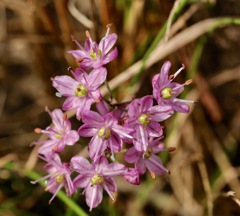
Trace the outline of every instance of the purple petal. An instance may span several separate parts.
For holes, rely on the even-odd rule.
[[[80,120],[82,116],[85,111],[89,111],[93,102],[93,100],[89,98],[85,98],[87,97],[83,98],[82,98],[81,102],[78,107],[77,110],[76,115],[79,120]]]
[[[87,187],[90,183],[91,179],[91,176],[89,176],[89,177],[83,174],[81,174],[77,176],[73,181],[73,183],[74,187],[79,188],[83,188]]]
[[[131,128],[124,127],[116,124],[112,127],[112,130],[116,133],[122,138],[128,138],[132,139],[132,136],[128,134],[134,133],[133,132],[135,131]]]
[[[113,47],[116,42],[117,39],[117,35],[113,33],[114,34],[111,34],[101,40],[99,44],[99,48],[103,53],[104,51],[104,54],[108,53],[112,47]]]
[[[57,76],[52,80],[52,84],[57,90],[58,91],[64,96],[68,96],[75,95],[75,91],[79,83],[76,80],[69,76],[65,76],[66,75],[62,76]]]
[[[86,123],[91,126],[97,128],[97,127],[101,127],[104,126],[104,118],[98,113],[90,110],[85,112],[84,111],[82,118],[83,122]]]
[[[85,87],[87,86],[87,82],[88,74],[81,68],[75,68],[77,69],[73,72],[72,73],[75,79],[77,80],[78,84],[81,84],[85,86]]]
[[[104,139],[100,138],[96,135],[97,136],[94,136],[91,140],[89,144],[89,155],[92,160],[95,161],[102,155],[103,155],[104,152],[107,147],[107,143]]]
[[[116,176],[121,175],[127,171],[127,169],[123,164],[117,163],[112,163],[108,164],[109,165],[103,167],[101,170],[101,174],[104,176],[112,177]]]
[[[88,85],[92,88],[90,89],[95,89],[97,88],[106,80],[107,72],[106,68],[102,67],[101,68],[93,69],[90,73],[88,77]]]
[[[67,195],[70,197],[71,197],[76,190],[76,188],[73,183],[71,179],[70,175],[65,175],[65,181],[66,179],[64,186],[66,190]]]
[[[133,100],[132,100],[128,107],[128,115],[131,117],[135,117],[133,116],[139,115],[137,114],[141,111],[139,111],[140,103],[140,99],[135,99]]]
[[[104,65],[115,59],[118,55],[118,50],[116,47],[114,50],[109,53],[105,56],[104,57],[102,60],[102,65]]]
[[[98,206],[101,202],[103,197],[102,192],[103,194],[103,189],[101,185],[95,185],[87,187],[86,192],[86,202],[89,207],[90,207],[90,211],[91,211],[93,207],[94,208]]]
[[[163,131],[161,125],[159,123],[152,121],[148,126],[148,130],[149,136],[158,137],[162,136],[163,135]]]
[[[165,120],[170,117],[173,113],[173,110],[171,106],[169,105],[156,105],[158,106],[150,107],[152,108],[148,111],[151,113],[151,118],[153,121],[160,122]]]
[[[109,108],[107,103],[103,100],[99,101],[101,102],[96,103],[96,105],[98,112],[102,115],[104,115],[108,113],[109,112]]]
[[[169,72],[171,65],[170,61],[166,61],[163,65],[161,69],[159,80],[159,83],[158,83],[160,87],[167,85],[170,83],[169,78]]]
[[[143,97],[140,101],[141,106],[140,111],[141,113],[144,112],[148,111],[153,105],[153,100],[151,96],[147,96]]]
[[[79,140],[79,136],[77,132],[78,131],[72,130],[70,131],[68,131],[64,138],[65,143],[68,145],[73,145]]]
[[[128,168],[128,170],[123,176],[126,181],[130,183],[135,185],[139,185],[140,183],[140,178],[138,170],[134,168]]]
[[[143,159],[139,159],[135,165],[135,167],[138,171],[140,175],[143,175],[146,171],[146,166]]]
[[[71,54],[72,54],[74,58],[79,59],[83,59],[86,55],[85,51],[81,50],[68,50],[70,51],[66,51]]]
[[[152,154],[150,158],[146,159],[145,160],[145,164],[149,171],[158,175],[164,174],[163,173],[168,171],[162,164],[162,162],[158,156],[154,154]]]
[[[91,137],[96,135],[98,131],[98,128],[93,128],[93,126],[88,124],[86,124],[82,125],[78,130],[78,134],[81,136],[86,137]]]
[[[63,104],[62,106],[63,110],[71,110],[76,109],[79,105],[80,103],[81,105],[82,98],[79,98],[75,96],[71,96],[67,98],[66,99]]]
[[[93,167],[86,158],[84,158],[80,156],[75,156],[73,157],[72,157],[71,161],[71,165],[75,171],[81,173],[81,174],[90,173],[90,174],[94,172],[94,168]]]
[[[111,192],[117,192],[117,186],[113,179],[111,178],[104,178],[104,181],[103,186],[104,188],[108,193],[111,198],[113,196],[109,193]]]
[[[175,102],[171,103],[171,105],[176,112],[187,113],[188,113],[190,109],[189,105],[188,105],[183,102],[177,101],[173,101]]]
[[[138,151],[133,147],[129,149],[128,149],[124,157],[125,160],[129,163],[134,163],[138,160],[140,155]]]
[[[63,128],[63,121],[64,123],[63,116],[64,115],[62,111],[63,110],[58,109],[54,109],[56,110],[53,110],[51,114],[52,120],[52,121],[54,125],[58,130],[62,130]]]
[[[141,152],[146,150],[148,146],[148,135],[149,137],[148,131],[144,126],[140,125],[139,125],[136,131],[137,137],[136,135],[137,139],[137,142],[136,142],[133,140],[134,145],[137,150]],[[151,121],[150,125],[152,123]]]

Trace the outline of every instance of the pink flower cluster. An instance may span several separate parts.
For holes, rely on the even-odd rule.
[[[52,84],[58,92],[57,94],[66,98],[62,107],[63,110],[76,110],[76,117],[79,121],[80,127],[76,130],[72,130],[70,121],[61,109],[56,109],[51,112],[47,109],[47,111],[52,119],[52,124],[44,130],[40,129],[34,129],[38,133],[42,133],[48,136],[48,140],[35,142],[33,144],[40,145],[38,152],[39,157],[46,162],[45,169],[48,174],[44,177],[32,183],[34,183],[47,178],[47,185],[46,190],[53,194],[50,203],[61,188],[65,189],[68,196],[72,196],[79,188],[83,189],[81,193],[85,195],[87,204],[90,208],[90,211],[101,203],[104,189],[114,202],[114,198],[111,192],[117,192],[117,186],[113,178],[120,175],[129,183],[139,185],[141,176],[148,170],[153,178],[157,175],[169,172],[163,165],[158,153],[166,150],[171,151],[172,149],[165,149],[162,141],[163,135],[163,129],[161,122],[173,115],[174,111],[185,113],[189,113],[189,107],[184,100],[177,99],[177,96],[184,90],[184,86],[189,84],[190,81],[180,84],[173,81],[183,68],[182,68],[173,75],[169,76],[170,62],[165,62],[159,74],[155,75],[152,80],[153,94],[145,96],[141,98],[134,99],[127,104],[111,104],[111,102],[104,100],[99,88],[106,80],[107,74],[107,70],[104,66],[118,56],[117,48],[112,49],[117,39],[117,34],[109,34],[109,25],[106,33],[98,45],[93,39],[88,32],[84,48],[73,38],[79,49],[69,51],[77,61],[80,66],[74,70],[68,69],[72,73],[72,77],[66,75],[62,76],[57,76],[52,79]],[[76,155],[67,163],[61,161],[59,154],[63,151],[66,145],[72,146],[78,142],[81,137],[91,137],[88,146],[89,159]],[[115,155],[120,152],[124,153],[124,161],[121,163],[116,162]],[[95,111],[91,110],[94,105]]]

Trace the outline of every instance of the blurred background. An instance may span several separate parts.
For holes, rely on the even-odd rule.
[[[105,193],[103,201],[98,208],[93,210],[89,215],[139,216],[152,215],[174,216],[205,215],[240,215],[240,108],[240,0],[107,0],[0,0],[0,205],[0,215],[7,216],[40,216],[44,215],[73,216],[77,214],[56,197],[50,206],[47,201],[52,197],[42,186],[30,184],[30,176],[27,171],[36,170],[41,176],[45,175],[42,161],[36,157],[36,149],[29,145],[34,141],[45,138],[33,132],[36,127],[45,128],[52,122],[44,110],[47,105],[50,110],[61,107],[64,98],[56,97],[50,78],[57,75],[70,74],[67,70],[68,66],[74,68],[78,66],[73,57],[65,51],[77,48],[71,38],[72,34],[82,45],[86,38],[85,31],[89,30],[94,40],[99,41],[105,34],[107,24],[112,23],[111,31],[118,34],[117,46],[119,53],[118,57],[107,66],[109,84],[117,101],[123,102],[152,93],[151,78],[159,72],[164,61],[168,60],[172,62],[171,73],[175,73],[184,63],[185,69],[176,80],[181,83],[188,79],[193,79],[193,83],[187,87],[181,98],[197,101],[189,114],[176,114],[165,122],[165,146],[176,147],[176,152],[160,154],[164,164],[171,172],[152,180],[149,174],[142,178],[142,185],[134,186],[124,182],[121,178],[117,179],[118,189],[117,200],[114,204]],[[67,159],[82,149],[80,146],[68,147],[63,156]],[[83,196],[77,195],[72,198],[88,213],[88,209]],[[74,128],[78,129],[78,122],[74,122],[75,117],[72,117]]]

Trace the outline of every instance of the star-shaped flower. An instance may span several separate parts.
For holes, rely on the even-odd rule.
[[[61,76],[57,76],[51,80],[53,85],[61,95],[67,97],[65,101],[62,106],[63,110],[71,110],[76,109],[76,115],[78,119],[81,119],[82,113],[87,110],[89,110],[92,104],[101,100],[101,94],[99,90],[99,86],[106,80],[107,72],[105,68],[101,67],[101,68],[94,69],[88,74],[80,68],[77,68],[74,73],[71,69],[74,78],[65,75]]]

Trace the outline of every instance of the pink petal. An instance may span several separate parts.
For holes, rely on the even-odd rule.
[[[78,133],[80,136],[87,137],[91,137],[96,135],[98,131],[98,128],[93,128],[92,125],[85,124],[83,125],[78,129]]]
[[[63,104],[62,106],[63,110],[72,110],[78,108],[79,104],[81,104],[82,98],[80,98],[75,96],[71,96],[67,98],[66,99]]]
[[[53,79],[52,84],[57,90],[58,91],[64,96],[68,96],[75,95],[75,90],[79,83],[76,80],[69,76],[65,76],[66,75],[62,76],[57,76]]]
[[[101,68],[93,69],[90,73],[88,77],[88,85],[89,85],[91,89],[95,89],[97,88],[106,80],[107,72],[106,68],[102,67]]]
[[[103,53],[104,51],[104,54],[108,53],[112,47],[113,47],[116,42],[117,38],[117,35],[113,33],[113,34],[108,35],[108,36],[103,38],[100,42],[99,44],[99,48]]]
[[[72,157],[71,161],[71,165],[75,171],[79,172],[80,173],[90,173],[94,172],[94,168],[93,167],[86,158],[84,158],[80,156],[76,156]]]
[[[103,194],[103,189],[101,185],[95,185],[87,187],[86,192],[86,202],[89,207],[90,207],[90,211],[91,211],[93,207],[94,208],[98,206],[101,202],[103,197],[102,192]]]
[[[64,140],[67,145],[73,145],[79,140],[79,136],[77,132],[78,131],[72,130],[70,131],[68,131],[66,135]]]
[[[133,147],[129,149],[128,149],[124,157],[125,160],[129,163],[135,163],[139,158],[139,152]]]
[[[117,48],[113,48],[115,49],[109,53],[105,56],[103,57],[102,61],[102,65],[104,65],[115,59],[118,55],[118,49]]]

